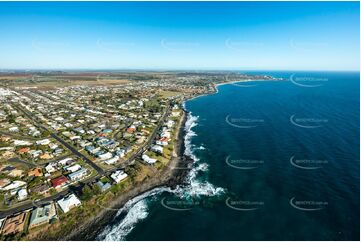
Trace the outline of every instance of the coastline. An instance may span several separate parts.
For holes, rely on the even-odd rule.
[[[185,126],[188,116],[188,112],[184,110],[184,112],[181,119],[180,126],[178,130],[177,141],[175,144],[176,155],[171,159],[166,167],[160,172],[159,176],[149,178],[148,180],[124,193],[109,204],[108,208],[103,208],[100,213],[81,224],[80,226],[73,230],[67,236],[60,238],[55,238],[53,239],[70,240],[95,240],[100,231],[115,217],[119,210],[123,208],[129,201],[145,194],[159,188],[168,188],[172,190],[176,188],[177,186],[185,183],[185,179],[190,168],[189,167],[193,160],[184,154],[185,147],[184,143],[185,131],[186,133]]]
[[[46,234],[44,239],[49,240],[96,240],[98,235],[116,216],[118,212],[132,200],[142,196],[155,190],[164,188],[173,191],[179,186],[186,185],[186,179],[191,169],[191,164],[196,161],[190,156],[185,154],[185,139],[187,130],[185,130],[186,122],[191,118],[188,111],[185,108],[185,102],[201,97],[218,93],[218,86],[235,83],[254,81],[250,79],[242,80],[212,84],[210,91],[200,94],[195,94],[184,98],[182,105],[183,107],[183,112],[179,126],[177,129],[177,138],[174,144],[175,155],[170,160],[168,164],[161,170],[157,176],[153,176],[123,193],[117,197],[105,207],[102,207],[98,214],[84,221],[80,221],[68,234],[58,235],[47,237]]]

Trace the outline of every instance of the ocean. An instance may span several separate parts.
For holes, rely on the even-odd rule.
[[[256,74],[265,74],[284,79],[280,81],[259,81],[221,85],[217,93],[200,97],[187,101],[183,106],[190,112],[186,125],[185,152],[196,160],[187,180],[189,185],[172,190],[168,188],[159,188],[132,200],[114,217],[98,236],[98,240],[359,240],[360,217],[360,176],[360,126],[359,99],[360,79],[359,72],[250,72]]]

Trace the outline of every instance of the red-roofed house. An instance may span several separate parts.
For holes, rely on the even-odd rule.
[[[26,147],[20,149],[19,148],[18,153],[21,154],[29,152],[30,148]]]
[[[133,125],[131,125],[131,126],[127,128],[127,132],[130,133],[132,133],[136,131],[136,127]]]
[[[64,186],[68,181],[68,179],[64,176],[62,174],[62,176],[55,178],[51,180],[51,183],[54,188],[58,188]]]

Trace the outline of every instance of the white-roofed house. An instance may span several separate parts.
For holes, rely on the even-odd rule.
[[[162,154],[163,152],[163,147],[162,147],[159,145],[155,145],[151,147],[151,151],[153,151],[157,153]]]
[[[143,160],[149,164],[153,164],[157,162],[157,159],[151,158],[147,155],[145,154],[143,154],[142,157]]]
[[[111,174],[111,178],[117,183],[118,183],[123,180],[128,176],[123,170],[118,170]]]
[[[59,206],[65,214],[66,213],[68,212],[73,208],[81,205],[81,203],[79,199],[74,195],[76,194],[71,194],[57,201],[57,202]]]

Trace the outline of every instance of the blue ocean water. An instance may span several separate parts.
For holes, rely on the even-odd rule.
[[[360,120],[359,93],[360,77],[358,72],[258,72],[278,77],[283,77],[284,81],[268,81],[227,84],[218,87],[218,93],[201,97],[185,102],[185,108],[192,113],[187,123],[186,152],[193,155],[196,161],[188,178],[189,186],[180,188],[174,191],[164,188],[130,202],[104,230],[97,239],[130,240],[359,240],[360,193],[360,156]]]

